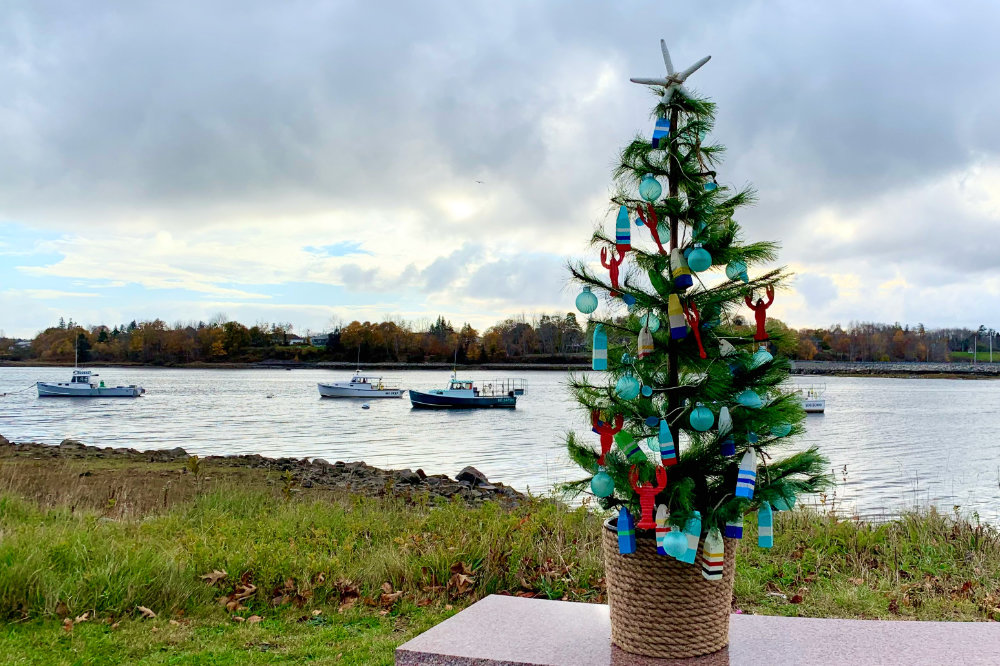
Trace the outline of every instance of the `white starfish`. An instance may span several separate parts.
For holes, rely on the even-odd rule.
[[[669,104],[675,90],[680,90],[684,95],[688,94],[683,84],[690,75],[710,60],[711,56],[704,57],[688,68],[679,73],[674,71],[670,55],[664,40],[660,39],[660,43],[667,74],[666,78],[630,78],[630,81],[641,84],[665,87],[665,92],[661,99],[664,104]]]

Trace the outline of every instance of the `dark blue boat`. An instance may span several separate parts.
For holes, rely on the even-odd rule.
[[[446,389],[437,389],[425,392],[410,390],[409,394],[412,406],[416,408],[442,409],[455,408],[516,408],[517,397],[524,394],[526,387],[526,381],[518,379],[504,379],[481,382],[481,387],[471,380],[459,379],[453,375]]]

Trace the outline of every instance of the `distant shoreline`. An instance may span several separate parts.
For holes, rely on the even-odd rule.
[[[893,378],[1000,378],[1000,363],[986,363],[892,362],[797,361],[792,361],[792,374],[798,376],[863,376]],[[235,370],[258,369],[283,370],[287,369],[354,370],[360,366],[352,362],[321,362],[270,361],[249,363],[198,363],[167,365],[94,362],[86,363],[87,367],[104,368],[224,369]],[[590,363],[564,362],[512,362],[505,363],[471,364],[457,366],[460,370],[493,371],[585,371],[590,369]],[[386,362],[382,363],[362,363],[359,368],[366,372],[392,370],[452,370],[455,366],[451,363],[408,363]],[[67,363],[7,361],[0,361],[0,367],[73,367]]]

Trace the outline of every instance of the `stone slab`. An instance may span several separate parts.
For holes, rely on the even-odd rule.
[[[627,654],[610,645],[610,623],[607,605],[515,598],[493,594],[396,649],[396,666],[650,666],[767,665],[771,666],[838,665],[972,666],[1000,664],[1000,623],[929,622],[825,619],[746,615],[730,616],[730,647],[720,652],[697,659],[669,660],[648,659]]]

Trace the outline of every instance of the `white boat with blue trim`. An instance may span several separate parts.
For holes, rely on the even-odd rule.
[[[141,386],[133,385],[109,387],[102,380],[98,382],[94,381],[99,375],[89,370],[74,369],[70,382],[37,382],[36,385],[39,397],[140,397],[145,391]]]
[[[359,369],[350,380],[346,382],[318,383],[318,389],[321,397],[340,398],[399,398],[403,396],[403,391],[398,380],[362,374]]]

